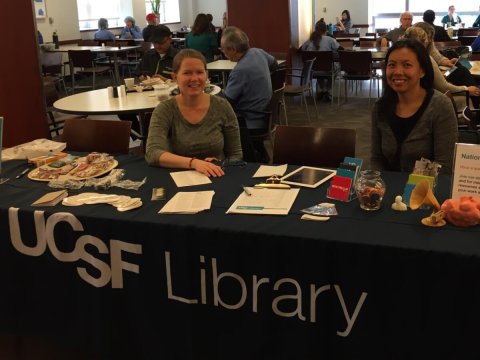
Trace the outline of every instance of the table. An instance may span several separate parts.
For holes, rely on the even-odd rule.
[[[236,66],[237,62],[235,62],[228,60],[217,60],[206,64],[208,65],[207,66],[207,70],[210,72],[211,71],[217,71],[222,73],[222,82],[225,86],[227,82],[227,73],[229,73]],[[284,64],[287,60],[277,60],[278,65],[280,65]]]
[[[62,52],[67,52],[67,54],[69,50],[89,50],[93,52],[100,53],[105,53],[113,56],[114,72],[115,84],[118,85],[120,84],[120,78],[118,60],[118,54],[123,53],[140,48],[140,45],[130,46],[117,47],[107,46],[89,46],[67,45],[62,45],[57,49],[51,49],[47,51]],[[72,74],[73,69],[70,69]]]
[[[388,51],[388,47],[370,48],[372,47],[362,47],[355,46],[351,47],[347,47],[343,48],[346,50],[357,51],[370,51],[372,54],[372,60],[375,61],[380,61],[384,60]]]
[[[139,180],[146,176],[146,184],[137,191],[114,189],[99,192],[140,196],[145,204],[135,211],[120,213],[108,205],[73,207],[32,208],[30,204],[47,191],[46,184],[14,177],[26,167],[22,161],[4,162],[2,176],[11,178],[0,191],[0,279],[2,286],[0,301],[0,331],[37,335],[102,353],[102,359],[337,359],[467,359],[476,357],[480,293],[480,228],[426,228],[419,221],[430,212],[425,210],[396,213],[389,208],[396,194],[402,193],[407,174],[383,172],[387,187],[384,206],[378,212],[364,212],[355,200],[350,203],[335,202],[339,215],[325,223],[300,220],[301,209],[325,201],[326,185],[313,189],[302,189],[288,216],[225,215],[226,211],[242,190],[241,184],[251,185],[257,166],[227,168],[225,177],[211,180],[213,184],[181,189],[185,191],[216,190],[211,210],[194,215],[161,215],[157,213],[165,202],[149,201],[153,187],[164,186],[170,199],[178,190],[169,175],[170,170],[148,167],[142,158],[124,154],[117,158],[128,179]],[[440,203],[446,198],[450,178],[440,176],[437,188]]]
[[[140,135],[144,138],[147,133],[146,124],[146,114],[153,111],[159,102],[153,91],[145,91],[141,93],[135,92],[128,92],[126,97],[122,97],[114,98],[109,95],[107,87],[103,89],[93,90],[76,94],[59,99],[52,105],[56,110],[68,114],[91,115],[108,115],[131,114],[139,114],[140,122]],[[212,85],[214,89],[210,94],[215,95],[221,92],[220,86]]]
[[[472,66],[469,70],[473,77],[478,78],[480,77],[480,61],[470,61],[470,63]]]

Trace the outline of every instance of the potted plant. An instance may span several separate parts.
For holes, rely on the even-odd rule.
[[[150,0],[150,1],[152,12],[153,13],[157,15],[159,15],[160,14],[159,10],[160,6],[160,0]]]

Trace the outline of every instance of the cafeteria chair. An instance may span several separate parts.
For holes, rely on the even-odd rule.
[[[313,70],[312,77],[314,79],[330,79],[331,83],[331,104],[333,104],[334,84],[335,79],[336,75],[336,70],[334,58],[332,51],[302,51],[301,55],[304,62],[311,59],[315,59],[312,69]]]
[[[356,133],[355,129],[339,128],[328,128],[305,126],[286,126],[280,125],[276,127],[273,148],[273,164],[292,164],[306,166],[315,166],[332,168],[336,168],[343,160],[345,156],[355,157]]]
[[[347,82],[351,81],[356,83],[356,89],[358,89],[358,81],[369,80],[369,96],[368,103],[370,107],[372,84],[373,80],[377,80],[378,96],[379,94],[379,80],[380,78],[375,71],[372,64],[372,56],[370,51],[339,51],[340,79],[344,79],[344,90],[345,100],[348,100]],[[340,85],[338,88],[338,105],[340,105],[341,87]],[[353,82],[352,87],[353,89]]]
[[[92,88],[95,89],[95,84],[96,76],[99,75],[109,73],[112,78],[113,83],[113,73],[112,69],[108,66],[98,66],[96,63],[96,54],[89,50],[69,50],[68,52],[71,74],[72,88],[74,93],[76,87],[75,82],[75,74],[86,75],[92,75],[93,79]],[[77,68],[79,70],[74,70]]]
[[[128,154],[129,150],[131,126],[131,122],[127,121],[108,120],[80,119],[71,118],[65,120],[61,141],[66,142],[66,151],[99,152],[105,152],[111,154]]]
[[[465,123],[465,119],[463,113],[463,111],[458,109],[463,109],[466,105],[468,108],[470,104],[469,91],[463,91],[452,93],[449,89],[443,93],[450,99],[459,125],[463,125]]]
[[[39,54],[42,74],[45,78],[47,76],[53,78],[57,87],[62,89],[65,95],[68,95],[68,93],[64,79],[64,65],[62,61],[63,56],[61,52],[53,52],[47,51],[42,48]]]
[[[272,92],[274,92],[279,89],[282,88],[284,89],[286,77],[286,71],[287,71],[285,67],[280,67],[275,70],[274,70],[270,73],[272,86]],[[288,120],[286,108],[284,92],[283,94],[282,92],[280,105],[283,109],[284,116],[285,120],[285,124],[288,125]]]
[[[286,84],[284,91],[284,96],[289,97],[293,97],[300,96],[301,102],[305,103],[305,108],[308,122],[311,122],[310,117],[306,95],[308,92],[313,99],[314,104],[316,113],[316,118],[318,118],[318,112],[315,98],[312,87],[312,73],[313,65],[315,58],[305,61],[302,68],[286,68],[287,73],[287,77],[298,78],[301,82],[298,84]],[[293,72],[297,72],[300,71],[300,74]]]

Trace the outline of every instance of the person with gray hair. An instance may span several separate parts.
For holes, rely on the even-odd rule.
[[[248,36],[240,29],[232,26],[226,28],[223,32],[221,40],[221,49],[226,57],[237,64],[231,72],[224,90],[224,95],[231,104],[237,116],[241,128],[247,128],[250,135],[254,135],[257,133],[264,133],[268,126],[268,109],[272,93],[272,88],[270,72],[277,67],[277,63],[276,58],[259,48],[250,48]],[[257,161],[266,161],[268,156],[262,141],[257,143],[252,143],[258,153]]]
[[[135,19],[131,16],[127,16],[124,20],[126,26],[122,29],[122,31],[120,35],[120,39],[143,39],[142,30],[136,25],[135,24]]]
[[[113,41],[115,40],[115,36],[112,32],[108,30],[108,20],[105,18],[100,18],[98,21],[98,31],[95,32],[94,36],[94,40],[104,41]]]
[[[406,30],[407,29],[412,26],[413,17],[412,13],[407,11],[402,13],[400,19],[400,27],[394,29],[379,38],[379,44],[383,47],[388,47],[389,41],[394,42],[402,38]]]

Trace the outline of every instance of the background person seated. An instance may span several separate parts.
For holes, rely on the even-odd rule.
[[[147,15],[146,16],[147,26],[142,30],[142,34],[144,41],[150,41],[150,36],[151,38],[152,31],[158,24],[158,17],[155,13],[151,13]]]
[[[272,94],[272,87],[271,83],[270,72],[277,67],[277,61],[273,56],[261,49],[255,48],[250,48],[248,37],[243,31],[235,27],[227,27],[223,32],[221,40],[221,48],[225,56],[232,61],[237,62],[237,64],[231,72],[226,86],[224,90],[224,95],[228,100],[232,106],[238,118],[240,127],[246,127],[252,135],[259,132],[264,132],[268,127],[267,112]],[[259,155],[257,161],[268,162],[268,154],[262,141],[252,143]]]
[[[137,26],[135,24],[135,20],[132,16],[128,16],[124,18],[125,26],[122,30],[120,35],[120,39],[143,39],[142,33],[141,29]]]
[[[109,41],[113,41],[115,40],[115,36],[112,32],[108,30],[108,20],[105,18],[100,18],[98,21],[98,29],[95,33],[94,36],[94,40],[99,40],[104,41],[102,40]]]
[[[400,21],[401,26],[390,31],[386,34],[382,36],[377,39],[377,43],[382,47],[389,47],[389,40],[393,43],[402,38],[405,32],[412,24],[413,18],[413,14],[410,12],[405,12],[401,14]]]

